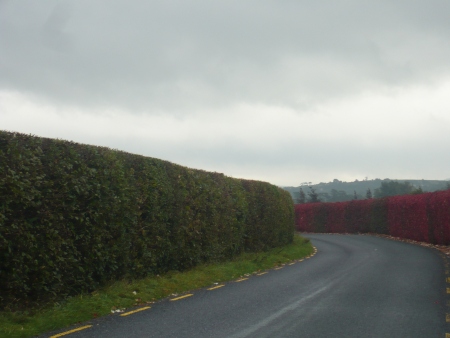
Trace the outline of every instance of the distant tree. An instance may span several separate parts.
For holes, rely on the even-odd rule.
[[[309,187],[310,191],[308,193],[308,198],[309,196],[308,203],[312,203],[321,202],[318,194],[314,188],[310,186]]]
[[[356,200],[358,199],[358,197],[356,192],[354,189],[354,194],[353,199]]]
[[[306,203],[306,196],[301,186],[299,189],[298,197],[296,201],[298,204],[302,204]]]
[[[332,189],[331,192],[328,202],[339,202],[348,201],[352,199],[352,196],[347,194],[345,191],[341,190]]]
[[[390,181],[386,182],[381,182],[381,187],[376,189],[375,190],[375,197],[378,198],[389,197],[387,196],[403,195],[412,193],[414,189],[414,187],[408,182],[401,183],[396,181]]]
[[[331,192],[330,198],[330,202],[337,202],[339,201],[338,192],[336,189],[332,189]]]
[[[409,193],[413,195],[417,194],[421,194],[425,192],[423,190],[420,186],[419,188],[415,188]]]
[[[366,199],[372,199],[372,193],[369,187],[366,192]]]
[[[331,202],[331,197],[329,193],[325,192],[317,194],[319,195],[319,199],[323,202]]]

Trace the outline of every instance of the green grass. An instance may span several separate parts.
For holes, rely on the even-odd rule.
[[[267,252],[255,253],[244,253],[232,261],[199,266],[191,270],[183,272],[173,271],[161,276],[152,276],[141,280],[116,282],[110,285],[86,295],[80,295],[43,308],[19,312],[0,312],[0,337],[29,337],[90,320],[94,318],[110,314],[112,310],[120,310],[140,305],[146,305],[169,296],[227,281],[274,267],[309,255],[313,252],[313,248],[309,240],[296,235],[293,244],[279,248],[275,248]]]

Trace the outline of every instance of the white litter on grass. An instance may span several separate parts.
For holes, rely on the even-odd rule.
[[[111,310],[111,313],[120,313],[124,312],[125,309],[119,309],[115,310]]]

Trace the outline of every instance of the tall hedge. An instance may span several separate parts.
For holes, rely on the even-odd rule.
[[[309,232],[354,233],[375,233],[386,234],[398,237],[437,244],[450,245],[450,190],[423,194],[395,196],[387,198],[331,203],[319,203],[299,204],[295,205],[296,227],[298,231]]]
[[[4,305],[13,301],[32,301],[62,297],[92,290],[110,281],[126,278],[136,278],[171,270],[183,270],[201,263],[229,259],[244,251],[262,250],[290,243],[294,232],[294,212],[290,195],[281,189],[264,182],[233,179],[220,174],[191,169],[164,161],[99,147],[0,131],[0,303]]]

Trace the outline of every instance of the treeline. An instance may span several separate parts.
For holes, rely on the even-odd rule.
[[[309,198],[310,188],[314,189],[320,201],[325,202],[338,202],[354,200],[359,200],[369,198],[379,198],[404,194],[430,192],[445,190],[450,188],[450,181],[440,180],[404,180],[378,179],[370,180],[366,179],[362,181],[355,180],[354,182],[343,182],[335,179],[331,182],[315,184],[308,182],[304,182],[298,187],[284,187],[284,189],[290,192],[295,203],[301,203],[301,189],[305,195],[305,202],[311,202],[312,198]]]
[[[299,204],[295,205],[296,229],[302,232],[343,233],[377,233],[436,244],[450,245],[450,190],[430,193],[396,196],[378,199],[357,200],[348,202],[328,203],[313,203]]]
[[[320,192],[313,186],[309,186],[299,187],[297,192],[294,192],[293,197],[295,203],[299,204],[304,203],[327,202],[340,202],[365,199],[377,198],[381,198],[400,195],[415,194],[425,193],[421,187],[416,187],[409,182],[389,181],[383,181],[380,186],[372,191],[369,187],[366,191],[364,195],[362,195],[354,191],[353,194],[349,194],[342,190],[332,189],[330,193],[324,192]],[[447,183],[446,187],[443,189],[450,189],[450,183]]]
[[[244,251],[259,251],[289,243],[293,240],[294,226],[293,204],[289,193],[268,183],[228,178],[222,174],[190,169],[164,161],[100,147],[0,131],[0,302],[3,307],[12,302],[26,302],[58,298],[90,291],[108,282],[125,278],[138,278],[171,270],[183,270],[205,262],[227,260]]]

